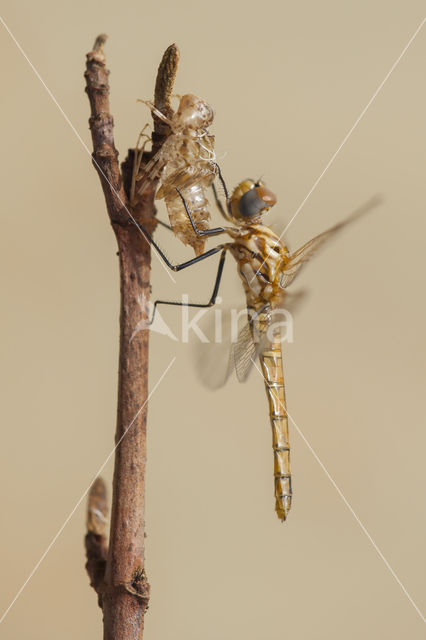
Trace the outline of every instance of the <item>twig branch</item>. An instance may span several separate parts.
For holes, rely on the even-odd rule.
[[[132,221],[132,217],[152,234],[156,225],[154,201],[156,181],[152,181],[135,207],[130,208],[128,195],[134,150],[130,150],[121,174],[113,136],[113,119],[109,109],[109,84],[103,47],[107,36],[97,37],[93,50],[88,54],[85,76],[91,110],[90,125],[93,143],[93,161],[101,181],[109,217],[117,239],[120,261],[120,289],[121,293],[119,370],[116,444],[109,550],[106,558],[106,542],[95,538],[96,533],[89,530],[86,545],[88,557],[87,566],[92,585],[98,593],[104,616],[104,640],[141,640],[143,633],[144,615],[148,604],[149,588],[144,569],[146,432],[148,385],[148,330],[140,331],[131,339],[135,326],[142,321],[147,325],[147,303],[142,311],[138,300],[148,302],[150,294],[150,246]],[[162,109],[170,108],[170,98],[178,61],[178,50],[173,44],[165,53],[157,76],[155,102]],[[160,146],[167,132],[156,127],[153,151]],[[151,155],[145,154],[142,166]]]
[[[168,117],[171,118],[173,114],[171,103],[171,98],[179,61],[179,51],[176,45],[172,44],[166,50],[164,54],[158,70],[154,95],[154,105]],[[153,150],[155,154],[165,137],[170,133],[168,125],[154,115]]]
[[[129,216],[126,210],[128,203],[118,162],[118,153],[114,144],[113,130],[114,122],[109,107],[109,71],[105,65],[105,56],[103,52],[103,47],[107,35],[99,35],[95,42],[93,51],[87,54],[87,59],[85,76],[86,80],[86,91],[90,100],[91,115],[89,122],[92,138],[94,151],[92,155],[95,167],[100,177],[109,216],[112,222],[118,222],[126,225],[129,220]]]

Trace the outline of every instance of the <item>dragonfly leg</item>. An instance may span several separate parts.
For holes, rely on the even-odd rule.
[[[167,229],[171,231],[173,231],[171,226],[167,223],[157,218],[156,219],[157,223]]]
[[[227,203],[229,200],[229,193],[219,165],[216,163],[214,163],[216,168],[218,172],[218,176],[224,190],[225,198]]]
[[[169,126],[172,127],[173,124],[171,119],[164,115],[161,111],[157,109],[153,103],[151,101],[147,100],[138,99],[137,101],[142,103],[146,105],[150,109],[152,113]]]
[[[223,227],[219,227],[205,230],[199,230],[196,225],[194,221],[185,199],[182,193],[178,187],[176,187],[176,191],[177,191],[183,203],[185,210],[193,228],[194,232],[199,236],[209,236],[218,235],[225,232],[225,230]]]
[[[215,200],[220,212],[226,219],[230,219],[231,216],[229,192],[224,179],[220,168],[218,164],[214,163],[217,170],[219,179],[222,185],[224,192],[226,203],[227,212],[225,212],[223,206],[218,197],[217,191],[215,186],[216,185],[212,184],[212,189],[214,194]]]
[[[177,272],[201,261],[221,251],[226,247],[222,244],[217,246],[202,254],[180,264],[174,265],[169,261],[167,257],[145,228],[136,221],[137,220],[132,219],[133,224],[136,226],[145,238],[155,249],[158,255],[172,271]]]
[[[216,187],[214,183],[211,184],[213,185],[211,185],[216,205],[219,211],[223,217],[227,220],[229,220],[229,217],[225,211],[225,210],[219,198]]]
[[[206,308],[211,307],[215,304],[218,293],[222,275],[225,261],[226,253],[226,247],[222,251],[218,266],[215,282],[212,294],[208,303],[200,303],[180,302],[174,301],[156,300],[154,303],[154,307],[152,316],[149,322],[150,325],[154,320],[156,310],[158,305],[163,304],[163,305],[182,306],[200,308]]]

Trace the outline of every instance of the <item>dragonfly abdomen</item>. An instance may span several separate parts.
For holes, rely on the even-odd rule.
[[[272,438],[274,461],[275,509],[280,520],[285,521],[291,506],[292,492],[291,482],[290,449],[287,412],[286,407],[281,348],[279,335],[274,337],[271,347],[260,355],[260,361],[264,378],[269,404],[270,418],[272,430]]]

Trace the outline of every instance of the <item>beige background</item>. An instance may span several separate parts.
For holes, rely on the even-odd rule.
[[[190,349],[154,333],[151,348],[151,388],[174,356],[178,358],[150,401],[147,509],[147,568],[153,595],[146,623],[146,640],[316,639],[423,638],[423,622],[293,426],[292,435],[295,500],[288,523],[280,525],[273,512],[270,436],[263,385],[255,373],[245,387],[233,382],[219,392],[203,388],[198,379]],[[422,30],[295,220],[286,236],[293,248],[350,212],[374,193],[383,193],[385,203],[330,246],[305,272],[298,283],[311,292],[296,319],[295,342],[286,349],[288,410],[419,607],[424,610],[424,380],[424,240],[426,229],[424,202],[424,64],[426,32]],[[7,608],[112,448],[116,394],[118,292],[116,246],[108,225],[100,187],[88,155],[4,28],[0,28],[2,69],[1,202],[2,357],[1,538],[1,609]],[[261,173],[280,199],[270,218],[279,233],[294,213],[424,17],[424,4],[419,1],[320,2],[171,2],[15,2],[4,0],[2,16],[88,146],[88,102],[83,91],[83,59],[98,32],[106,32],[117,143],[122,158],[148,117],[136,98],[150,98],[161,52],[174,40],[183,54],[175,91],[199,93],[214,105],[218,155],[229,184]],[[2,624],[2,639],[101,638],[101,616],[83,568],[84,501],[78,508]],[[215,265],[206,263],[172,282],[154,258],[154,293],[175,298],[185,291],[201,301],[210,291]],[[243,300],[233,263],[228,262],[222,295],[227,306]],[[179,259],[191,255],[161,229],[157,236],[171,257]],[[162,313],[175,329],[179,328],[174,309]],[[112,462],[103,474],[111,479]]]

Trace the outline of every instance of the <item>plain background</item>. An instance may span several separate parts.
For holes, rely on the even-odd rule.
[[[151,399],[149,410],[146,567],[153,591],[144,634],[147,640],[315,639],[424,638],[423,622],[293,425],[291,432],[295,499],[287,524],[279,524],[273,510],[272,457],[266,398],[261,380],[255,373],[245,386],[233,382],[215,393],[201,385],[189,346],[154,333],[151,344],[151,389],[175,355],[177,359]],[[419,607],[424,607],[424,429],[425,349],[424,251],[425,241],[424,140],[426,31],[422,29],[292,224],[286,237],[292,249],[343,217],[375,193],[383,194],[384,203],[334,242],[305,270],[297,285],[310,291],[296,318],[294,343],[285,348],[287,395],[291,415]],[[9,605],[112,449],[115,417],[118,328],[118,277],[115,241],[108,223],[99,182],[87,153],[4,28],[0,29],[2,69],[1,201],[2,361],[1,441],[1,611]],[[15,2],[4,0],[2,16],[86,144],[91,147],[83,76],[85,57],[98,33],[110,34],[106,47],[116,139],[121,159],[149,117],[137,98],[151,98],[157,66],[166,47],[176,41],[182,54],[175,92],[200,94],[214,106],[217,151],[228,184],[261,175],[280,200],[268,219],[279,234],[298,208],[422,20],[425,6],[421,1],[229,2],[134,2]],[[2,624],[1,636],[10,639],[101,638],[101,614],[84,570],[83,540],[85,513],[82,501]],[[215,266],[211,262],[178,277],[175,286],[154,257],[153,294],[178,299],[183,291],[202,301],[210,293]],[[242,303],[241,287],[231,260],[226,268],[222,297],[228,306]],[[162,229],[157,237],[174,260],[192,256]],[[162,313],[172,328],[179,329],[175,309]],[[109,482],[113,469],[111,460],[102,474]]]

